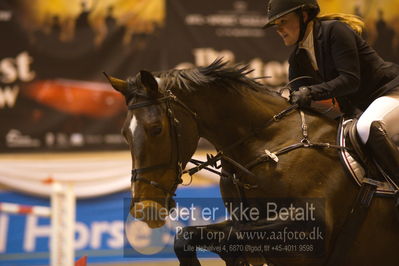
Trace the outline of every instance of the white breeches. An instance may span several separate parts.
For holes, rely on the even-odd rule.
[[[369,137],[371,123],[374,121],[383,121],[386,126],[387,134],[392,137],[399,134],[399,95],[389,95],[387,96],[383,96],[378,98],[372,102],[361,116],[357,124],[357,130],[359,135],[361,139],[364,144],[366,143]]]

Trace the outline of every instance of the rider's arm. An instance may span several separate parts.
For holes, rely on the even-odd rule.
[[[337,21],[331,24],[331,28],[324,34],[328,34],[328,47],[323,47],[330,50],[325,53],[330,53],[333,59],[334,65],[337,72],[338,76],[332,80],[315,85],[310,86],[312,98],[314,100],[322,100],[334,97],[338,97],[353,93],[359,89],[360,81],[360,68],[356,37],[354,32],[345,24]]]

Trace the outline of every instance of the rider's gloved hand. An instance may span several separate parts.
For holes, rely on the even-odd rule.
[[[305,107],[310,106],[310,104],[312,99],[311,94],[311,90],[307,87],[301,87],[296,91],[292,92],[290,96],[290,103],[293,104],[297,104],[301,107]]]

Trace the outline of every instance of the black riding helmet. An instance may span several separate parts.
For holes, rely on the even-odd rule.
[[[300,35],[297,42],[302,41],[308,22],[312,20],[320,11],[320,9],[317,0],[269,0],[267,7],[267,22],[263,28],[265,29],[274,25],[275,20],[276,20],[283,16],[292,12],[296,12],[299,16],[300,20],[301,30]],[[308,11],[309,18],[307,22],[304,22],[303,19],[302,11]]]

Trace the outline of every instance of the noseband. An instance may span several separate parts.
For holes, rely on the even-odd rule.
[[[182,183],[183,165],[179,144],[180,142],[179,121],[175,116],[174,111],[172,107],[173,103],[179,104],[181,106],[191,114],[196,120],[197,114],[190,109],[182,102],[169,90],[167,90],[165,95],[161,94],[160,97],[152,97],[136,94],[138,96],[146,98],[146,101],[134,104],[128,105],[128,109],[132,110],[153,105],[165,104],[169,122],[172,147],[172,149],[169,163],[164,163],[147,167],[133,169],[131,173],[131,182],[132,184],[139,181],[146,183],[162,191],[166,194],[166,206],[169,210],[169,200],[174,196],[178,185]],[[173,169],[173,162],[176,170],[176,178],[173,185],[170,189],[166,188],[161,184],[155,181],[146,178],[139,175],[141,174],[161,169]],[[173,157],[175,154],[177,155],[175,161]]]

